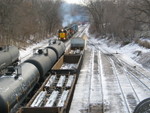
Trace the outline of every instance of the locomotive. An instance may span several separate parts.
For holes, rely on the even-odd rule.
[[[59,29],[58,32],[58,39],[62,41],[65,41],[72,37],[78,30],[78,25],[76,24],[74,24],[67,27],[62,28],[64,29]]]
[[[2,46],[4,47],[0,47],[0,71],[1,71],[8,66],[14,64],[18,61],[19,57],[19,49],[17,47],[13,46]]]
[[[44,79],[46,76],[46,74],[51,68],[54,64],[61,56],[65,51],[65,45],[64,43],[60,41],[56,41],[56,42],[43,49],[41,49],[30,58],[24,62],[17,66],[15,68],[12,72],[13,73],[9,73],[0,77],[0,113],[13,113],[16,109],[23,101],[28,95],[32,90],[37,83],[38,83],[40,79]]]

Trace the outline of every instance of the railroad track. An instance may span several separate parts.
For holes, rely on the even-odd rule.
[[[134,67],[128,64],[122,60],[120,60],[114,56],[112,56],[110,57],[114,60],[112,61],[118,62],[116,64],[120,66],[120,68],[123,68],[124,72],[126,72],[127,75],[134,77],[134,80],[135,78],[138,82],[139,80],[139,83],[143,84],[144,87],[149,91],[150,91],[150,77],[149,79],[148,75],[146,75],[136,69],[136,66],[134,66]],[[140,100],[141,102],[141,99]]]
[[[99,49],[102,53],[108,55],[106,56],[113,60],[114,62],[114,64],[118,65],[121,69],[122,67],[124,71],[128,73],[128,75],[132,75],[133,76],[140,82],[150,91],[150,77],[148,72],[146,72],[146,70],[139,69],[142,68],[142,67],[137,66],[139,65],[135,66],[131,65],[121,59],[117,58],[116,54],[115,56],[116,53],[111,53],[106,50],[98,48],[95,49]],[[142,70],[143,72],[145,71],[145,73],[142,73]]]
[[[119,87],[120,90],[122,95],[122,99],[124,100],[124,109],[126,109],[126,112],[131,113],[133,112],[138,103],[146,98],[148,98],[150,94],[150,80],[148,76],[148,75],[143,74],[143,73],[136,70],[136,66],[133,66],[118,58],[113,54],[109,53],[108,51],[103,49],[102,51],[104,55],[105,54],[107,58],[111,63],[113,70],[115,76],[117,81],[118,81]]]
[[[105,49],[101,47],[99,43],[94,43],[90,41],[92,40],[88,40],[88,50],[84,53],[87,53],[85,58],[86,60],[83,64],[84,65],[80,75],[79,81],[76,86],[76,90],[78,91],[82,90],[83,85],[84,86],[84,90],[82,95],[79,93],[75,91],[75,93],[71,108],[70,113],[81,113],[78,111],[81,111],[85,113],[119,113],[133,113],[133,112],[135,108],[138,104],[140,102],[146,98],[148,98],[150,94],[150,75],[149,77],[150,72],[144,69],[137,65],[127,62],[123,59],[120,58],[118,53],[111,53]],[[76,108],[75,105],[79,105]]]
[[[103,86],[104,85],[100,83],[102,83],[102,76],[100,76],[102,72],[100,71],[101,69],[101,60],[98,59],[100,59],[100,55],[99,52],[97,52],[93,50],[92,52],[91,69],[90,71],[92,76],[90,78],[90,85],[89,83],[90,87],[89,101],[88,105],[89,103],[89,106],[88,113],[103,113],[103,108],[102,110],[103,106],[104,100],[103,96],[104,97],[102,88]]]
[[[89,51],[86,50],[85,52],[85,56],[83,62],[82,69],[81,69],[78,81],[76,85],[75,91],[71,107],[69,113],[81,113],[79,112],[88,113],[103,113],[102,110],[103,96],[102,87],[102,83],[101,85],[102,80],[101,76],[98,75],[103,72],[101,72],[98,70],[102,67],[100,65],[101,61],[99,59],[100,57],[98,53],[93,50]]]
[[[117,81],[118,82],[122,97],[124,101],[123,100],[124,104],[124,109],[128,109],[127,110],[128,113],[132,113],[134,108],[135,108],[138,102],[139,102],[139,97],[138,99],[137,94],[134,89],[134,88],[129,80],[129,77],[128,79],[127,74],[124,74],[124,72],[120,66],[120,65],[114,63],[116,62],[112,61],[111,62],[113,67],[114,73],[115,77],[116,75]],[[130,102],[130,100],[132,97],[134,101]]]

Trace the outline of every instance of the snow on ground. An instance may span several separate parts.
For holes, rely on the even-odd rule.
[[[128,44],[124,46],[121,46],[121,44],[117,44],[112,42],[109,42],[111,41],[107,39],[95,38],[92,36],[87,36],[92,38],[89,39],[89,43],[91,44],[93,43],[99,45],[100,45],[100,47],[110,52],[115,54],[117,53],[121,54],[121,55],[124,59],[128,60],[128,62],[132,63],[137,65],[137,63],[142,65],[144,67],[148,69],[150,69],[150,49],[145,48],[133,42]]]
[[[88,45],[87,48],[88,51],[88,47],[93,48],[91,47],[95,48],[95,44],[98,45],[105,50],[115,54],[116,56],[117,54],[115,53],[121,53],[117,55],[119,56],[117,57],[121,57],[125,60],[133,64],[134,65],[144,66],[145,67],[150,68],[148,64],[149,64],[150,60],[149,56],[150,52],[150,49],[147,49],[136,44],[134,42],[126,45],[124,46],[122,46],[118,44],[110,42],[110,40],[97,38],[94,38],[94,36],[88,34],[88,37],[90,37],[87,42]],[[78,79],[81,80],[81,83],[76,85],[77,88],[75,89],[78,90],[74,93],[78,93],[79,96],[74,99],[76,99],[75,102],[74,106],[78,107],[77,108],[81,106],[80,110],[84,112],[85,111],[86,111],[88,105],[87,104],[89,103],[87,99],[85,98],[89,95],[93,95],[89,100],[93,103],[97,102],[97,103],[100,108],[100,100],[97,100],[101,98],[97,97],[96,99],[94,98],[98,95],[94,95],[100,93],[102,92],[96,92],[98,91],[94,89],[97,88],[101,87],[99,86],[94,86],[94,84],[93,84],[95,80],[100,81],[98,78],[94,78],[94,76],[91,77],[91,75],[96,74],[94,73],[98,74],[101,72],[96,72],[92,73],[91,69],[96,68],[98,64],[94,63],[95,62],[91,59],[94,57],[98,57],[99,60],[99,56],[94,55],[94,51],[92,51],[93,53],[91,56],[90,53],[86,53],[86,61],[87,61],[83,67],[86,67],[81,70],[81,74],[82,76]],[[30,46],[24,50],[20,50],[21,59],[22,58],[26,56],[34,50],[32,49],[38,48],[44,45],[47,46],[48,42],[48,39],[36,44],[34,44]],[[87,68],[91,61],[95,67],[91,67]],[[79,109],[73,109],[74,113],[77,113],[77,110]],[[82,95],[84,95],[85,99],[84,97],[82,101]],[[92,86],[90,87],[89,88],[90,84],[89,84],[90,82]],[[80,104],[77,100],[81,101]],[[54,39],[56,37],[54,37],[50,39]],[[106,101],[105,105],[105,107],[107,103]],[[81,86],[85,86],[86,87],[81,87]],[[93,92],[90,90],[93,89]],[[98,48],[96,49],[101,49],[99,48]],[[93,43],[93,47],[92,45]],[[105,85],[104,83],[103,85]],[[138,64],[139,63],[141,64]]]
[[[146,68],[149,68],[150,70],[150,56],[149,58],[150,53],[150,49],[147,49],[133,42],[134,43],[130,43],[124,46],[122,46],[118,44],[114,43],[106,38],[107,39],[98,38],[94,36],[89,34],[88,31],[89,25],[86,30],[86,33],[88,37],[90,37],[87,43],[101,45],[102,48],[110,52],[115,54],[116,53],[120,53],[124,59],[125,59],[129,60],[130,58],[137,62],[138,63],[139,63]],[[53,37],[52,37],[48,39],[41,41],[40,43],[34,44],[26,48],[25,50],[21,49],[20,50],[20,56],[21,62],[22,62],[33,55],[33,49],[35,49],[45,46],[49,45],[48,44],[49,39],[57,39],[57,37],[55,36]],[[133,62],[132,60],[129,62]]]
[[[55,35],[54,37],[50,37],[49,39],[44,40],[39,43],[34,44],[29,46],[25,49],[20,49],[20,59],[22,63],[24,61],[33,55],[34,49],[38,49],[42,47],[42,48],[48,46],[49,43],[48,43],[50,39],[54,40],[52,39],[57,39],[57,38]]]
[[[107,59],[107,53],[109,57],[109,54],[114,54],[114,56],[120,60],[120,59],[124,61],[128,64],[133,67],[136,66],[136,70],[138,70],[146,75],[146,72],[149,77],[149,72],[146,71],[142,68],[140,68],[142,65],[138,63],[141,58],[145,59],[149,57],[142,57],[143,54],[150,53],[150,50],[139,46],[137,44],[133,43],[123,46],[120,45],[112,42],[109,41],[111,40],[96,38],[93,36],[88,34],[89,39],[88,39],[86,48],[85,55],[82,66],[76,86],[75,90],[74,95],[69,113],[104,113],[102,112],[109,113],[127,113],[127,112],[131,113],[139,102],[140,101],[147,97],[149,97],[149,90],[145,93],[144,88],[139,87],[139,83],[132,78],[129,81],[129,78],[127,77],[125,68],[120,68],[118,65],[114,64],[114,61],[109,59],[110,57]],[[100,50],[101,51],[106,54],[100,54]],[[135,95],[136,94],[138,94],[138,100]]]

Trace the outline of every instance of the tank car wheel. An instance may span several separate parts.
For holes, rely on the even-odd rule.
[[[139,103],[136,107],[133,113],[150,113],[150,98],[148,98],[144,100]]]

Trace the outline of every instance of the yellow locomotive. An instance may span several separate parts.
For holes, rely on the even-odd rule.
[[[74,25],[71,25],[62,29],[58,30],[58,39],[62,41],[65,41],[71,38],[78,30],[78,25],[76,24],[72,24]]]
[[[67,31],[68,30],[62,29],[58,31],[58,39],[64,41],[68,39],[68,35]]]

